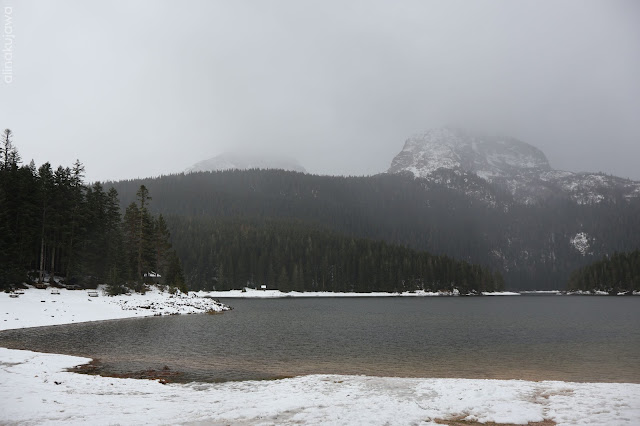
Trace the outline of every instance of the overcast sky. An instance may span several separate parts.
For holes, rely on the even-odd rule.
[[[86,165],[88,181],[152,176],[183,171],[194,163],[227,151],[245,150],[294,156],[311,173],[357,175],[384,172],[410,135],[447,124],[480,126],[517,137],[543,150],[554,168],[576,171],[601,171],[640,180],[640,1],[370,1],[130,1],[46,1],[4,0],[4,31],[12,31],[12,83],[0,82],[0,128],[11,128],[24,161],[70,166],[77,157]]]

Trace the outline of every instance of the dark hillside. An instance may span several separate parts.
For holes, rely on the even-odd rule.
[[[137,188],[143,183],[153,195],[150,210],[169,216],[220,218],[243,220],[263,219],[293,220],[316,225],[347,236],[380,240],[488,266],[503,272],[508,289],[563,289],[571,271],[613,251],[632,251],[640,246],[640,202],[636,200],[614,200],[593,205],[579,205],[567,199],[552,199],[536,205],[517,204],[507,195],[480,179],[461,179],[460,190],[447,188],[439,184],[405,176],[384,174],[368,177],[344,177],[320,176],[277,170],[249,170],[171,175],[157,178],[107,183],[117,189],[123,206],[134,200]],[[588,247],[580,249],[573,240],[583,231]],[[468,182],[473,193],[489,194],[481,200],[466,192],[464,185]]]

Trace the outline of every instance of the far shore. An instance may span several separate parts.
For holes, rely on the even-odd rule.
[[[462,294],[458,291],[450,292],[429,292],[420,290],[407,292],[370,292],[366,293],[362,292],[299,292],[295,291],[289,292],[285,292],[275,289],[263,289],[245,288],[241,290],[211,291],[200,291],[195,293],[204,297],[225,298],[279,298],[310,297],[324,297],[328,298],[335,297],[437,297],[460,296],[519,296],[520,294],[516,292],[484,292],[476,294]]]
[[[492,296],[516,296],[539,295],[551,295],[572,296],[576,295],[593,296],[611,296],[609,292],[599,291],[594,292],[576,291],[571,292],[560,290],[524,291],[514,292],[510,291],[494,292],[487,292],[463,294],[457,291],[449,292],[443,291],[435,292],[421,291],[423,290],[404,292],[370,292],[366,293],[350,292],[285,292],[275,289],[264,289],[246,288],[242,290],[210,291],[200,291],[195,293],[204,297],[223,298],[305,298],[316,297],[333,298],[350,297],[354,298],[371,297],[469,297]],[[619,296],[628,295],[627,293],[620,293],[612,296]],[[640,295],[640,292],[633,292],[634,297]]]

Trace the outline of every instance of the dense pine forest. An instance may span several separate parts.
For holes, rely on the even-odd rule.
[[[128,288],[140,289],[146,275],[152,272],[164,274],[168,285],[185,288],[180,262],[169,242],[170,234],[162,216],[153,216],[148,212],[149,193],[143,185],[138,189],[135,202],[128,205],[122,217],[117,191],[113,188],[105,190],[99,182],[89,186],[84,183],[84,166],[77,160],[71,168],[60,166],[54,169],[48,162],[36,168],[35,164],[21,165],[21,158],[12,140],[12,132],[7,129],[2,133],[2,149],[0,153],[0,289],[24,282],[42,282],[51,275],[63,277],[65,283],[95,288],[98,283],[108,283],[112,292],[124,291]]]
[[[615,253],[609,257],[605,257],[601,260],[573,272],[571,275],[568,286],[569,290],[594,291],[605,291],[612,294],[616,294],[622,292],[627,292],[640,291],[640,249],[629,253]]]
[[[268,288],[290,291],[370,292],[375,291],[395,292],[420,290],[435,291],[452,291],[456,289],[465,294],[474,292],[503,290],[504,285],[501,275],[482,267],[442,256],[435,256],[404,247],[371,240],[350,237],[300,222],[284,221],[211,220],[203,217],[186,219],[176,216],[167,219],[173,231],[173,242],[184,263],[187,279],[192,289],[219,290],[237,289],[245,286],[257,288],[264,284]]]
[[[640,231],[640,200],[611,197],[602,203],[591,205],[580,205],[568,199],[556,198],[532,206],[515,203],[511,197],[472,174],[459,176],[454,174],[445,178],[468,191],[450,189],[442,185],[405,176],[384,174],[367,177],[319,176],[279,170],[230,171],[181,174],[136,180],[104,183],[106,187],[117,188],[123,207],[135,200],[137,188],[143,183],[155,196],[149,207],[153,213],[180,218],[169,221],[169,229],[175,237],[182,220],[200,220],[218,222],[222,219],[255,220],[259,219],[292,220],[350,237],[376,240],[483,265],[503,274],[508,289],[516,290],[565,288],[571,272],[615,251],[631,251],[638,248]],[[581,232],[587,233],[589,247],[582,252],[570,241]],[[181,256],[197,250],[188,246],[201,244],[194,237],[191,242],[175,243]],[[478,197],[468,196],[469,191],[482,195]],[[185,264],[193,262],[184,257]]]

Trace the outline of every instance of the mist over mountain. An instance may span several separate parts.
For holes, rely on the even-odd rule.
[[[306,173],[305,168],[296,160],[292,158],[284,156],[277,156],[273,154],[240,153],[238,152],[227,152],[216,156],[196,163],[184,171],[188,173],[195,172],[212,171],[231,170],[236,169],[240,170],[257,169],[276,169]]]
[[[392,161],[388,173],[402,173],[451,186],[451,182],[446,180],[446,176],[452,173],[459,175],[471,173],[511,195],[518,202],[529,204],[552,198],[568,198],[580,204],[591,204],[618,197],[628,199],[640,197],[640,182],[599,173],[579,173],[555,170],[551,167],[545,154],[538,148],[509,136],[485,134],[454,127],[443,127],[410,137],[405,143],[403,149]],[[460,190],[464,187],[454,186]]]

